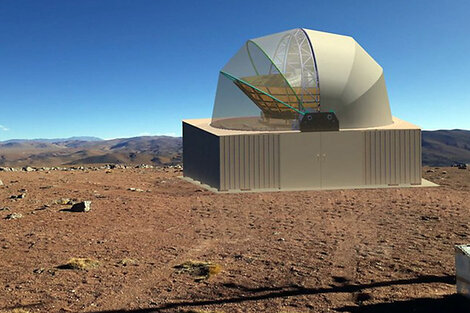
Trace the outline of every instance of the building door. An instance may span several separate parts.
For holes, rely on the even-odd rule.
[[[337,131],[335,132],[314,132],[283,134],[280,135],[280,189],[321,188],[350,187],[365,185],[364,162],[364,133],[360,131]]]
[[[280,185],[281,189],[321,188],[321,134],[313,131],[308,133],[292,133],[280,134]]]
[[[365,184],[364,169],[364,134],[360,131],[342,131],[338,132],[321,132],[321,188],[342,187],[361,186]]]

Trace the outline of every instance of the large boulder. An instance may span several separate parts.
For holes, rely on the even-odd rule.
[[[84,201],[75,204],[71,207],[70,211],[75,212],[87,212],[91,210],[91,201]]]

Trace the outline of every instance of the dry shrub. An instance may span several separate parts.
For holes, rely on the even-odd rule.
[[[197,261],[188,261],[174,267],[179,273],[188,273],[196,278],[196,281],[204,280],[209,278],[220,273],[222,269],[221,265],[217,264],[217,263]]]
[[[87,270],[99,266],[99,261],[89,258],[71,258],[68,262],[58,267],[58,268],[63,269],[83,270]]]

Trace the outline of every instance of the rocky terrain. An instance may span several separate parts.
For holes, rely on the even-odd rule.
[[[441,187],[230,194],[214,194],[180,179],[181,167],[126,167],[104,166],[10,171],[0,171],[0,312],[19,312],[328,312],[468,312],[468,302],[455,295],[454,245],[470,242],[470,171],[454,168],[423,168],[423,176]]]

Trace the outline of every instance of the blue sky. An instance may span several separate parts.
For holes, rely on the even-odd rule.
[[[15,138],[52,138],[87,135],[105,138],[127,137],[145,134],[181,134],[181,119],[211,117],[219,70],[247,39],[298,27],[308,28],[353,36],[383,67],[393,115],[419,125],[424,129],[470,129],[470,1],[232,1],[84,0],[76,1],[0,0],[0,140]]]

